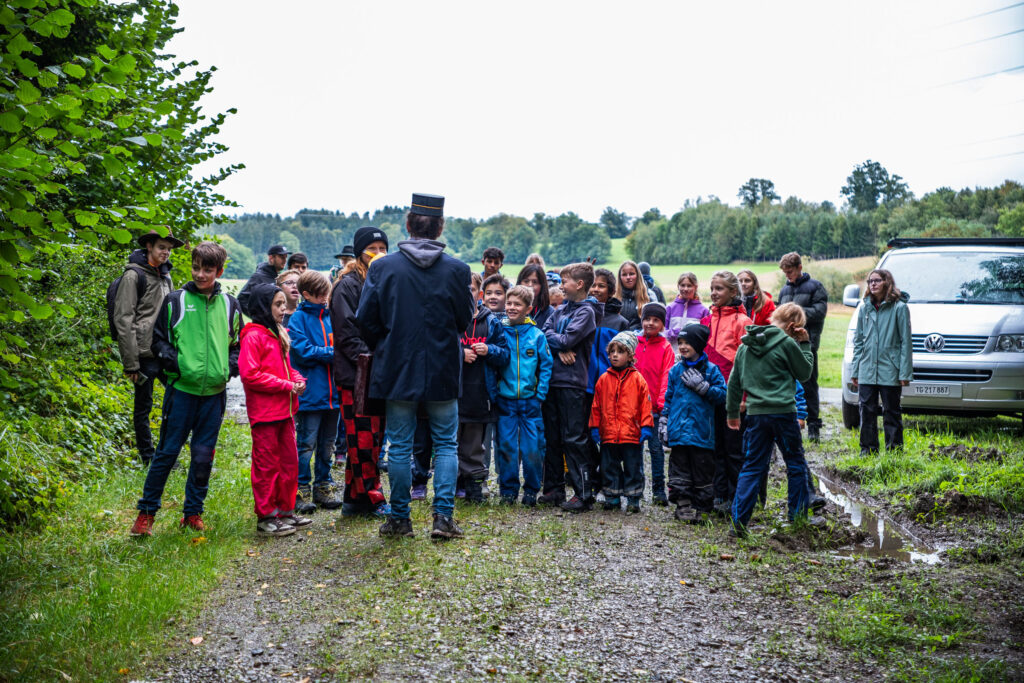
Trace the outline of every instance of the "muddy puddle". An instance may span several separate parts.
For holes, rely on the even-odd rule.
[[[866,504],[856,499],[842,484],[815,473],[819,481],[819,488],[822,495],[850,516],[851,524],[865,532],[867,536],[865,541],[834,551],[839,557],[858,557],[879,558],[888,557],[907,562],[922,562],[928,564],[936,564],[941,562],[940,555],[941,549],[929,546],[907,529]]]

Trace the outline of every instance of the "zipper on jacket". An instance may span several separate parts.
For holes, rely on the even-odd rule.
[[[516,337],[516,355],[517,359],[516,374],[516,399],[520,398],[521,390],[521,382],[520,375],[521,371],[520,364],[519,341],[519,335],[517,330]]]
[[[333,396],[334,392],[333,388],[332,373],[330,366],[326,367],[327,374],[328,386],[329,390],[328,399],[329,409],[333,409]],[[324,338],[324,346],[332,346],[329,341],[323,321],[323,315],[326,309],[322,308],[319,313],[319,318]]]

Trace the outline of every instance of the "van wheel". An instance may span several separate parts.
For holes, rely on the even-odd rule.
[[[860,424],[859,407],[857,404],[851,404],[842,399],[842,415],[844,427],[848,429],[858,428]]]

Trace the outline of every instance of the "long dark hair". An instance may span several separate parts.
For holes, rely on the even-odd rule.
[[[893,276],[890,271],[883,269],[874,269],[867,275],[869,280],[873,274],[881,277],[883,281],[883,286],[881,298],[876,303],[887,301],[892,304],[898,301],[902,295],[901,291],[896,287]],[[874,296],[870,297],[874,300]]]
[[[545,272],[543,266],[536,264],[526,264],[520,271],[517,277],[517,285],[522,284],[525,278],[531,275],[535,276],[540,284],[540,293],[535,298],[533,310],[540,312],[547,309],[550,305],[550,300],[547,277]]]

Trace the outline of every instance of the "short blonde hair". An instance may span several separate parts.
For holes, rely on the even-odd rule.
[[[796,327],[803,327],[806,323],[806,314],[802,307],[792,301],[778,306],[774,311],[771,318],[773,324],[780,323],[784,325]]]
[[[327,276],[319,271],[308,269],[299,276],[297,286],[299,293],[307,292],[312,296],[316,297],[328,293],[331,288],[330,282]]]
[[[506,299],[513,296],[521,300],[526,307],[528,308],[532,306],[534,296],[532,288],[524,285],[515,285],[508,289],[506,295]]]

